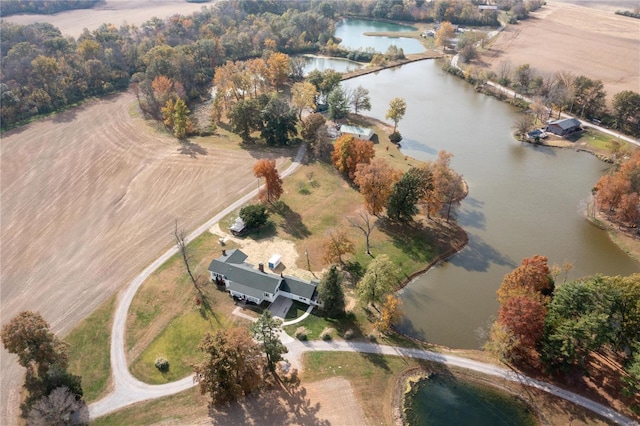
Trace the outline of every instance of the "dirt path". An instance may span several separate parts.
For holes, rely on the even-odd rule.
[[[207,155],[192,156],[181,154],[176,139],[153,132],[141,119],[130,117],[129,110],[136,100],[132,94],[121,94],[87,104],[54,117],[38,121],[3,135],[0,147],[0,222],[1,260],[0,278],[1,324],[23,310],[39,311],[57,333],[65,333],[140,272],[172,244],[172,232],[176,218],[182,228],[191,231],[245,193],[257,187],[250,167],[259,157],[277,158],[279,166],[287,160],[283,156],[264,153],[253,154],[242,150],[222,150],[206,145]],[[0,401],[2,425],[17,419],[18,396],[23,372],[17,365],[15,357],[7,354],[3,348],[0,363],[2,378]]]

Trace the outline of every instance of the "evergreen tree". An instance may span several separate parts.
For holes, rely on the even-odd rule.
[[[404,174],[399,181],[394,184],[393,189],[388,201],[387,213],[390,219],[405,222],[412,220],[413,216],[418,213],[417,203],[423,198],[428,190],[432,189],[432,175],[423,169],[412,168]]]
[[[267,367],[274,373],[276,364],[284,358],[281,356],[289,351],[280,339],[281,326],[282,322],[280,319],[272,317],[271,311],[265,310],[263,314],[259,317],[257,321],[251,325],[251,331],[254,339],[262,344],[263,351],[267,358]]]
[[[350,108],[349,104],[349,100],[347,96],[342,87],[338,85],[329,93],[328,100],[328,113],[329,119],[333,120],[343,118],[347,116]]]
[[[337,317],[345,313],[345,304],[344,293],[342,287],[342,277],[336,266],[337,265],[332,265],[324,275],[318,286],[318,293],[319,299],[323,304],[323,309],[329,317]]]

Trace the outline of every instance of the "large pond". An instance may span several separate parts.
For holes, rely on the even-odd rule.
[[[609,240],[606,233],[587,222],[583,213],[592,187],[607,169],[607,165],[586,153],[533,146],[516,141],[512,136],[512,127],[518,116],[511,107],[490,97],[476,93],[465,81],[443,72],[435,61],[421,61],[342,82],[345,87],[365,86],[370,92],[373,117],[383,120],[391,97],[403,97],[407,103],[407,113],[399,125],[403,153],[422,160],[434,160],[441,149],[455,154],[451,164],[468,182],[471,191],[459,209],[458,222],[469,235],[469,245],[448,260],[412,281],[401,293],[405,318],[400,328],[409,334],[429,342],[457,348],[478,348],[483,342],[480,333],[497,313],[496,291],[505,275],[520,263],[523,258],[538,254],[548,256],[551,264],[573,263],[570,279],[592,274],[623,275],[640,272],[640,266]]]
[[[408,424],[412,426],[425,425],[463,425],[486,426],[500,425],[511,426],[532,426],[537,423],[536,418],[531,413],[527,405],[508,394],[500,392],[488,387],[436,375],[422,381],[417,386],[415,393],[411,398],[411,409],[406,412]]]
[[[415,31],[415,28],[407,26],[383,22],[357,19],[343,19],[336,24],[335,31],[335,36],[342,39],[340,46],[351,49],[364,49],[368,47],[383,53],[392,45],[402,48],[405,54],[420,53],[426,51],[421,43],[416,39],[404,37],[368,36],[363,33],[376,32],[402,32]]]

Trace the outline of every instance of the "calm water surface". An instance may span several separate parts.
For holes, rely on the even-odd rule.
[[[327,57],[312,55],[301,55],[300,57],[305,61],[304,72],[305,75],[314,70],[324,71],[326,69],[332,69],[340,73],[346,73],[361,68],[366,65],[361,63],[342,58]]]
[[[413,408],[408,414],[410,426],[426,425],[435,426],[462,425],[485,426],[503,425],[508,426],[532,426],[536,424],[535,418],[530,412],[527,406],[510,395],[485,386],[481,386],[449,378],[434,376],[421,382],[411,402]]]
[[[370,90],[373,117],[383,120],[391,97],[403,97],[407,103],[407,113],[398,126],[403,136],[402,152],[422,160],[434,160],[441,149],[455,154],[451,164],[468,182],[471,191],[458,212],[458,222],[470,236],[468,246],[445,262],[411,282],[402,292],[404,319],[401,330],[426,341],[458,348],[478,348],[483,342],[478,333],[497,313],[496,291],[505,275],[518,265],[523,258],[538,254],[548,256],[550,264],[573,263],[569,279],[597,273],[608,275],[625,275],[640,271],[640,266],[610,241],[606,233],[591,225],[584,219],[583,212],[592,187],[608,166],[589,154],[522,144],[512,138],[512,126],[518,116],[509,106],[490,97],[476,93],[467,83],[442,71],[436,61],[421,61],[342,82],[345,87],[363,86]]]
[[[364,49],[368,47],[373,48],[375,51],[383,53],[392,45],[402,48],[405,54],[420,53],[426,51],[421,43],[415,39],[403,37],[395,38],[383,36],[366,36],[362,33],[369,32],[400,32],[415,31],[415,28],[407,26],[389,23],[357,19],[344,19],[336,24],[335,31],[335,36],[343,39],[339,46],[351,49]]]

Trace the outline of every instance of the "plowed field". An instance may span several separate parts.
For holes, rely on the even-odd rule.
[[[531,15],[531,18],[516,25],[509,25],[497,38],[489,50],[480,57],[479,63],[498,72],[501,63],[507,61],[511,63],[513,69],[523,64],[528,64],[539,73],[553,73],[559,71],[569,71],[576,75],[584,75],[590,78],[602,80],[609,100],[617,93],[624,90],[640,91],[640,20],[613,14],[610,8],[597,8],[553,1],[549,1],[545,6]]]
[[[123,286],[173,244],[172,234],[176,218],[180,227],[190,231],[259,184],[250,169],[258,158],[277,158],[279,165],[286,160],[280,153],[254,153],[237,149],[217,149],[214,142],[199,147],[193,155],[183,154],[179,143],[173,138],[153,130],[140,118],[132,118],[129,111],[136,109],[134,96],[127,93],[92,102],[51,118],[41,120],[3,135],[0,147],[0,231],[1,250],[0,289],[2,324],[22,310],[39,311],[57,332],[65,332]],[[22,370],[3,349],[1,363],[2,389],[0,425],[16,418],[16,412],[8,413],[6,407],[16,408]]]

